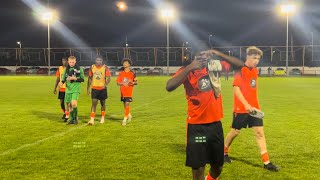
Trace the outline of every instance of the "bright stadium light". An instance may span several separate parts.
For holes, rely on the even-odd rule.
[[[49,21],[51,21],[53,17],[53,13],[50,11],[48,12],[46,12],[42,14],[42,20]]]
[[[292,14],[296,12],[296,5],[294,4],[284,4],[280,6],[281,12],[282,13],[286,15],[286,75],[289,76],[288,66],[289,50],[289,14]]]
[[[161,16],[165,18],[172,18],[174,15],[174,11],[171,9],[165,9],[161,10]]]
[[[281,10],[282,13],[286,13],[290,14],[291,13],[295,13],[296,11],[296,5],[294,4],[284,4],[280,6]]]
[[[20,50],[21,48],[21,42],[19,41],[18,40],[17,45],[19,45]]]
[[[119,1],[119,3],[118,1],[116,5],[120,12],[121,11],[122,12],[127,10],[128,8],[127,4],[125,2],[121,1]]]
[[[47,23],[49,20],[51,24],[52,23],[58,20],[58,13],[54,10],[52,10],[48,9],[40,13],[40,16],[39,16],[42,21],[46,23]]]
[[[162,9],[161,12],[161,16],[163,19],[164,17],[166,21],[167,33],[167,75],[169,75],[169,20],[174,18],[174,10],[171,8],[164,8],[166,9]]]

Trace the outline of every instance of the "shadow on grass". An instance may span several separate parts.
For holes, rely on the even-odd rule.
[[[113,115],[109,115],[107,114],[106,116],[106,120],[115,120],[116,121],[123,120],[123,117],[121,117]]]
[[[37,116],[39,118],[43,119],[47,119],[51,121],[60,122],[65,123],[63,119],[62,118],[62,114],[60,113],[53,113],[41,111],[32,111],[32,114]],[[84,122],[85,123],[89,121],[88,117],[84,116],[78,116],[80,122]]]
[[[116,122],[121,121],[124,119],[113,115],[108,115],[108,113],[105,117],[105,121],[114,121]],[[79,122],[88,123],[90,121],[90,117],[88,116],[79,116]],[[100,121],[101,116],[100,115],[96,115],[95,118],[95,123]]]
[[[62,118],[62,114],[60,113],[53,113],[42,111],[32,111],[32,114],[37,116],[38,118],[42,119],[46,119],[50,121],[65,123],[63,119]],[[110,115],[106,115],[106,118],[104,118],[108,121],[109,120],[118,122],[117,121],[123,120],[123,118],[121,118],[118,116]],[[89,115],[87,116],[78,116],[78,119],[80,124],[84,123],[88,123],[90,119]],[[96,116],[95,121],[100,121],[100,117],[102,116]]]
[[[174,152],[179,153],[185,154],[186,152],[186,144],[170,144],[171,148]]]
[[[62,122],[63,122],[62,115],[59,113],[53,113],[41,111],[32,111],[32,114],[37,116],[42,119],[47,119],[51,121]]]
[[[231,161],[232,160],[238,161],[244,163],[248,165],[252,165],[251,166],[260,168],[263,167],[261,164],[256,164],[249,161],[248,160],[235,157],[230,157]]]

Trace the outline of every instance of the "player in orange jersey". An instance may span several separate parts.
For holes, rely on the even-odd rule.
[[[229,153],[229,148],[234,139],[239,135],[241,129],[246,127],[252,128],[255,134],[256,139],[262,158],[264,164],[264,168],[271,171],[278,171],[280,168],[270,162],[268,152],[267,153],[266,141],[264,133],[262,116],[258,117],[254,116],[259,112],[261,113],[257,95],[258,83],[258,71],[256,67],[264,53],[258,48],[254,46],[247,48],[246,53],[247,54],[245,63],[243,67],[236,73],[234,78],[233,85],[234,98],[233,119],[232,128],[225,138],[224,159],[225,163],[231,163],[231,160],[228,155]]]
[[[218,87],[217,89],[210,83],[211,81],[209,75],[209,57],[215,50],[201,52],[201,56],[197,56],[192,60],[187,60],[184,64],[184,66],[179,69],[172,78],[167,81],[166,89],[170,92],[174,90],[182,84],[184,85],[185,92],[188,105],[187,130],[186,164],[186,166],[191,167],[194,180],[217,180],[222,170],[224,162],[224,143],[223,130],[221,122],[223,116],[222,97]],[[231,60],[227,59],[228,62],[238,67],[243,65],[243,62],[235,58],[231,58]],[[204,172],[206,164],[210,164],[210,169],[208,175],[204,179]],[[220,61],[216,60],[220,66]],[[224,58],[223,54],[219,54]]]
[[[123,69],[124,70],[120,72],[117,78],[117,84],[120,86],[121,100],[123,102],[124,106],[124,118],[122,122],[122,125],[125,126],[127,122],[130,122],[132,118],[132,116],[130,112],[130,103],[132,102],[132,98],[133,90],[134,85],[137,85],[137,81],[135,73],[130,69],[132,62],[130,59],[126,58],[122,60]]]

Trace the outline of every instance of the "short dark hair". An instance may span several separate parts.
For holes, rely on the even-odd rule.
[[[131,59],[127,58],[125,58],[122,60],[122,64],[127,61],[131,66],[132,64],[132,63]]]
[[[95,56],[95,59],[99,58],[103,60],[103,56],[99,54]]]

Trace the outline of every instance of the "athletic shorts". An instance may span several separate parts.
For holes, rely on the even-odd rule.
[[[132,102],[132,100],[133,102],[132,97],[121,97],[121,101],[126,102]]]
[[[79,94],[81,93],[66,93],[65,96],[65,101],[66,103],[70,103],[74,100],[78,100]]]
[[[58,95],[58,99],[62,99],[61,100],[65,99],[65,92],[63,92],[59,91]]]
[[[98,90],[94,89],[92,89],[91,94],[91,98],[93,99],[104,100],[108,98],[107,91],[107,89]]]
[[[241,128],[245,128],[249,127],[250,128],[256,126],[263,126],[263,120],[255,117],[250,116],[248,113],[233,113],[233,117],[232,128],[235,129],[240,130]]]
[[[218,166],[218,167],[223,166],[224,160],[224,138],[222,125],[220,121],[219,122],[215,122],[207,124],[188,124],[187,131],[187,136],[186,159],[186,166],[194,168],[199,168],[204,166],[207,164],[212,164]]]

